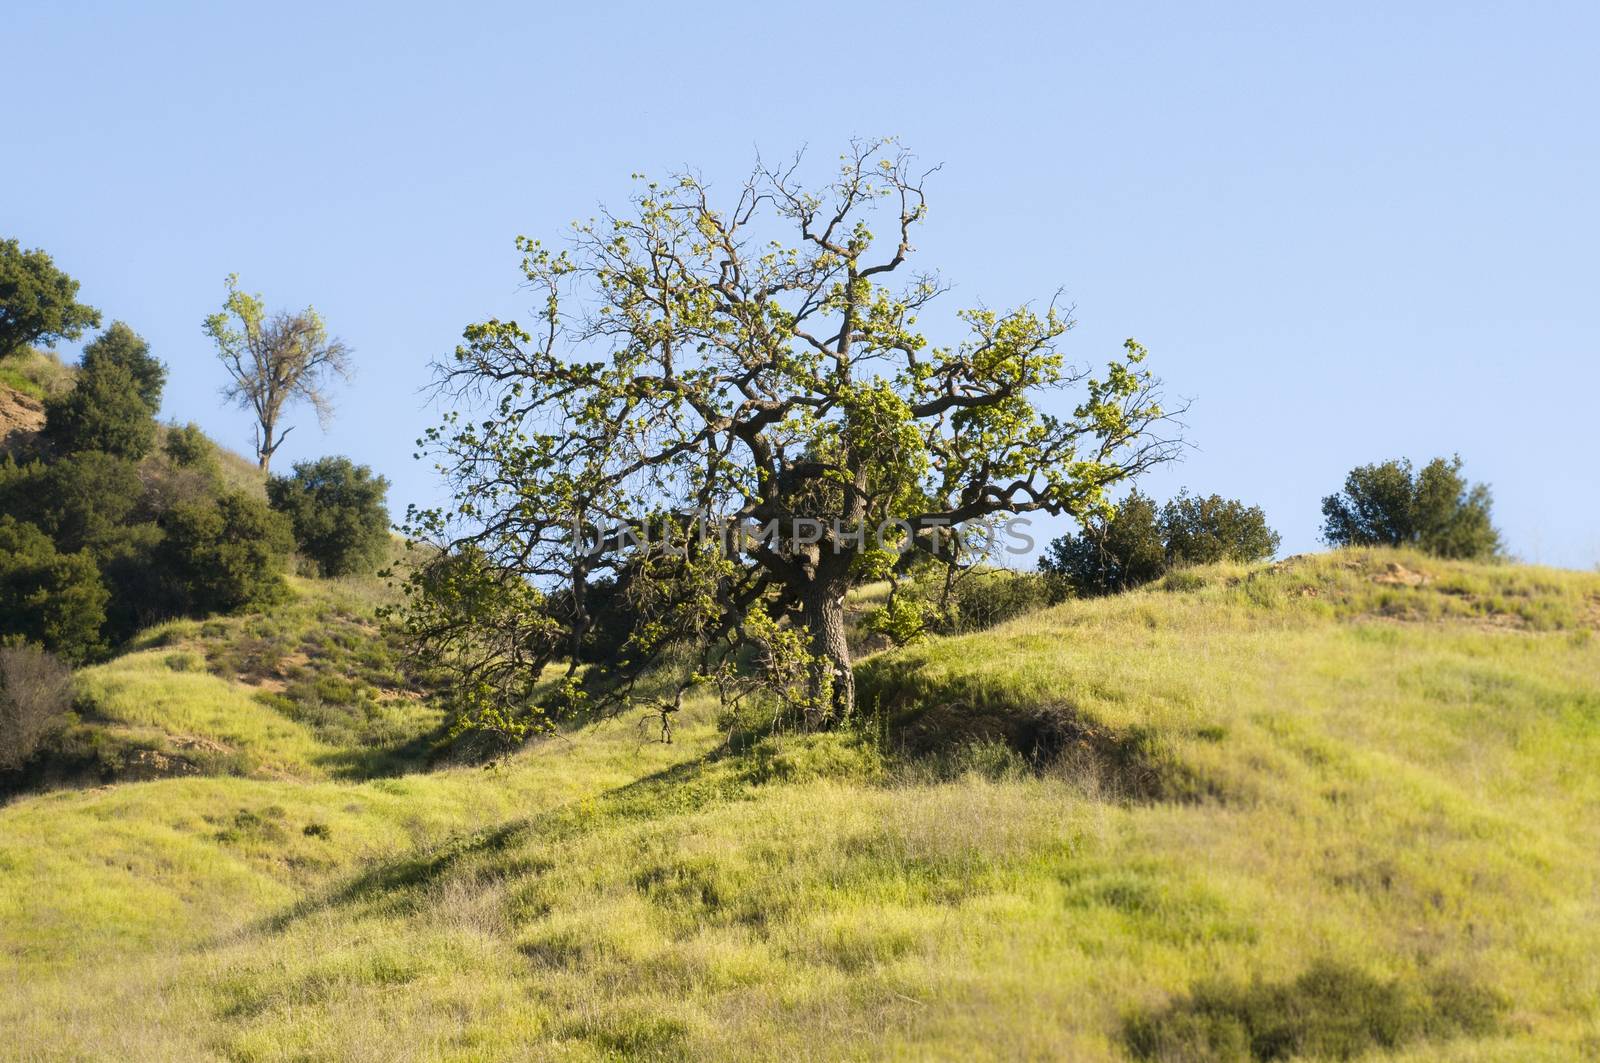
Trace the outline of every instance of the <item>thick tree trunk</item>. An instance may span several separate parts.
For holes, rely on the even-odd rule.
[[[854,707],[854,683],[850,652],[846,637],[843,603],[846,585],[818,581],[809,587],[802,601],[802,619],[810,635],[811,651],[826,670],[832,674],[831,709],[817,709],[808,714],[807,725],[814,728],[834,726],[848,719]]]

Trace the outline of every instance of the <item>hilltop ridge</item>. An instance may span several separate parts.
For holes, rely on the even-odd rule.
[[[857,669],[870,726],[844,734],[771,736],[733,750],[714,703],[690,703],[671,747],[630,716],[541,741],[490,768],[450,766],[362,780],[330,771],[178,778],[21,798],[0,809],[0,953],[15,977],[0,1016],[28,1055],[46,1058],[139,1051],[241,1058],[679,1058],[768,1054],[1243,1059],[1374,1050],[1409,1059],[1575,1059],[1600,1048],[1600,910],[1600,637],[1600,576],[1506,564],[1446,562],[1397,551],[1349,551],[1251,567],[1223,565],[1177,572],[1147,590],[1049,608],[988,631],[875,654]]]

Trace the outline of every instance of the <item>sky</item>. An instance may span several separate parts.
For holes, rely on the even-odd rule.
[[[1136,336],[1171,394],[1189,399],[1187,458],[1147,478],[1148,493],[1216,492],[1262,506],[1288,554],[1318,549],[1319,503],[1359,463],[1460,453],[1470,478],[1490,482],[1509,551],[1525,560],[1585,569],[1600,565],[1600,499],[1594,405],[1600,386],[1600,6],[1592,3],[1090,4],[306,4],[50,3],[9,0],[2,21],[12,102],[0,132],[0,234],[48,250],[107,318],[128,321],[170,368],[163,413],[248,452],[250,420],[219,398],[225,377],[201,328],[234,271],[274,309],[315,305],[356,356],[326,433],[304,409],[274,465],[343,453],[389,477],[393,511],[442,496],[413,442],[439,415],[421,388],[472,321],[533,315],[513,241],[518,233],[558,241],[572,220],[627,201],[631,174],[695,169],[732,189],[755,159],[805,149],[823,167],[855,136],[896,135],[938,172],[917,255],[955,284],[947,304],[1009,306],[1064,291],[1079,323],[1063,349],[1074,361],[1102,362]]]

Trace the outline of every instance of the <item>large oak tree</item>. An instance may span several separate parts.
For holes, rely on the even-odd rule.
[[[894,141],[853,142],[832,180],[814,189],[800,182],[800,158],[780,168],[761,164],[725,198],[696,174],[643,185],[627,210],[580,225],[562,249],[519,237],[524,276],[541,297],[536,325],[494,319],[469,327],[453,359],[439,367],[439,384],[454,408],[423,440],[455,496],[451,507],[412,512],[409,530],[434,548],[411,578],[410,627],[499,721],[537,695],[541,670],[574,650],[593,621],[590,589],[629,604],[634,630],[618,655],[587,674],[590,690],[640,672],[670,642],[720,648],[724,664],[741,644],[799,642],[800,675],[789,675],[813,727],[847,718],[854,701],[843,605],[850,586],[882,574],[908,544],[935,552],[955,527],[1033,511],[1082,517],[1108,509],[1107,489],[1174,455],[1178,444],[1139,345],[1130,340],[1100,373],[1068,362],[1058,347],[1072,323],[1061,307],[967,308],[946,319],[965,334],[943,343],[925,337],[918,319],[947,288],[935,274],[911,269],[914,235],[925,216],[924,173]],[[714,529],[751,528],[753,534],[704,534],[706,520]]]

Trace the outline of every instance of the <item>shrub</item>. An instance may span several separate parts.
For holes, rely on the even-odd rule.
[[[59,550],[69,552],[97,546],[115,538],[120,525],[127,524],[138,508],[144,488],[135,462],[100,451],[87,451],[65,457],[47,466],[34,466],[37,471],[26,488],[32,497],[16,500],[16,507],[7,510],[27,517],[52,536]]]
[[[1063,536],[1051,542],[1039,563],[1041,571],[1060,578],[1078,594],[1088,596],[1110,594],[1133,588],[1160,577],[1166,569],[1166,545],[1157,507],[1150,498],[1135,490],[1117,507],[1113,517],[1086,525],[1080,534]]]
[[[46,400],[46,421],[43,436],[61,453],[95,450],[133,459],[142,458],[153,447],[156,431],[154,413],[137,392],[138,383],[126,365],[106,363],[93,370],[81,372],[74,388],[63,395]]]
[[[366,466],[357,466],[345,457],[326,457],[315,462],[297,463],[289,477],[271,477],[266,488],[272,508],[288,516],[300,554],[314,562],[323,576],[342,576],[374,571],[387,556],[389,519],[384,503],[389,482]]]
[[[1252,562],[1273,556],[1281,537],[1267,525],[1263,510],[1216,495],[1197,497],[1182,492],[1158,510],[1153,501],[1135,490],[1116,510],[1111,518],[1089,525],[1079,534],[1054,539],[1040,563],[1041,570],[1061,580],[1078,594],[1088,596],[1115,593],[1151,582],[1176,567],[1230,560]]]
[[[51,351],[25,348],[0,360],[0,383],[39,400],[69,391],[75,381],[75,374]]]
[[[0,771],[16,770],[24,765],[39,747],[60,725],[71,704],[71,671],[65,664],[37,646],[17,645],[0,648]]]
[[[1434,458],[1417,474],[1406,459],[1358,467],[1348,474],[1342,492],[1323,498],[1323,539],[1332,546],[1410,545],[1445,558],[1480,558],[1493,556],[1500,551],[1500,537],[1491,520],[1492,498],[1487,484],[1470,485],[1461,474],[1462,461],[1458,455],[1449,460]]]
[[[951,591],[951,608],[946,616],[936,621],[937,629],[945,633],[980,631],[996,626],[1023,614],[1050,605],[1054,597],[1048,578],[1038,573],[1017,572],[1006,569],[976,569],[965,573],[954,582]]]
[[[133,636],[141,629],[183,612],[183,601],[175,595],[170,579],[160,565],[159,549],[164,534],[154,521],[120,526],[96,542],[92,552],[109,593],[103,631],[113,645]]]
[[[280,600],[288,593],[281,571],[292,544],[287,521],[262,503],[239,492],[230,492],[211,500],[178,503],[162,520],[165,536],[157,550],[157,558],[177,594],[181,611],[194,615],[233,611]]]
[[[158,411],[166,377],[166,367],[150,354],[148,343],[123,322],[117,320],[100,336],[84,348],[81,370],[85,375],[93,375],[113,366],[119,366],[127,370],[133,381],[135,391],[153,416]]]
[[[1171,567],[1215,563],[1221,561],[1255,562],[1271,557],[1279,548],[1280,536],[1267,525],[1263,510],[1257,506],[1247,507],[1238,500],[1225,499],[1216,494],[1202,498],[1181,493],[1162,508],[1161,521],[1167,565]]]
[[[45,532],[5,514],[0,517],[0,641],[32,641],[72,661],[84,660],[100,650],[107,595],[94,560],[86,552],[60,553]]]
[[[173,425],[167,429],[163,446],[164,453],[177,467],[208,469],[219,466],[218,448],[195,423],[191,422],[182,426]]]

